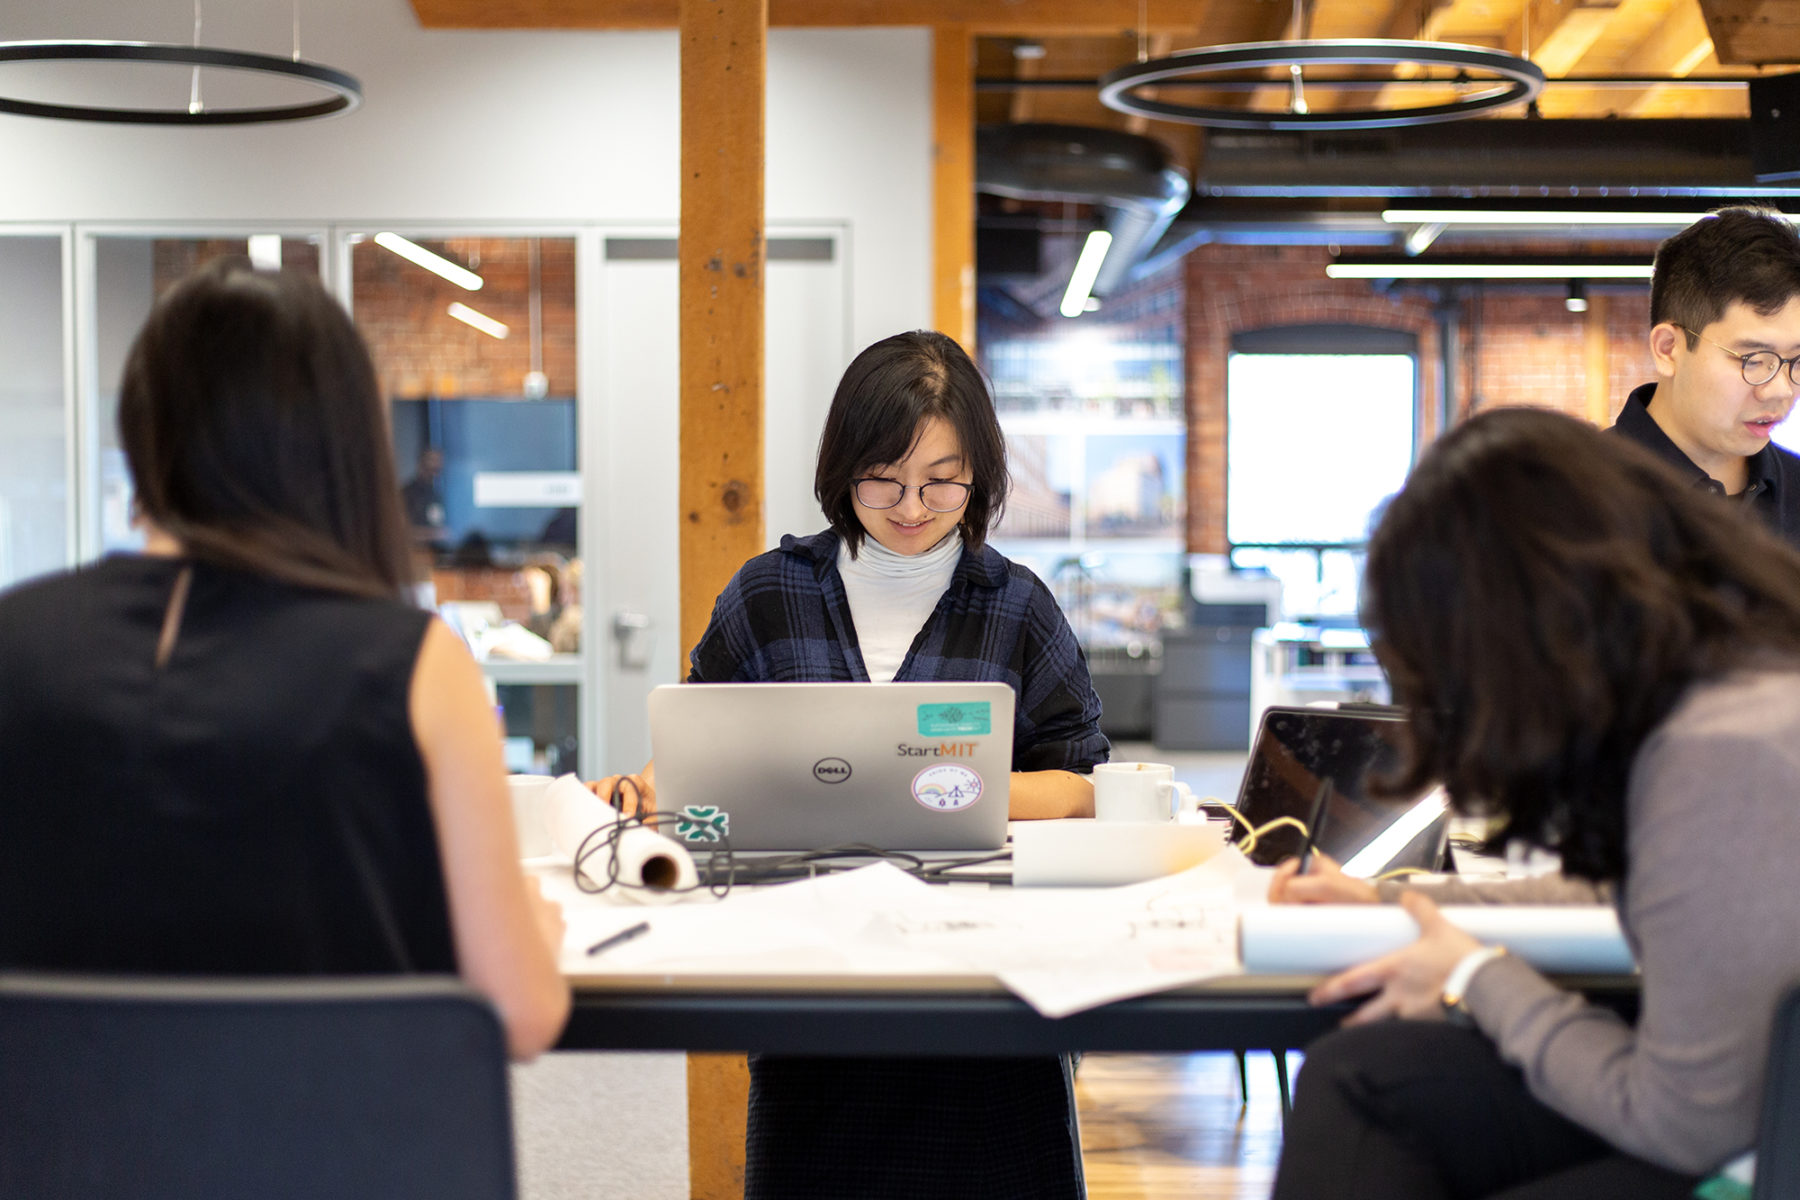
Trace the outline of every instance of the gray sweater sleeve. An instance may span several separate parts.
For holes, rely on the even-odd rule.
[[[1707,1171],[1753,1143],[1773,1006],[1785,985],[1800,973],[1800,939],[1793,930],[1800,905],[1791,877],[1791,857],[1800,835],[1800,676],[1770,672],[1697,687],[1641,749],[1633,766],[1628,793],[1628,864],[1621,915],[1642,971],[1642,1010],[1636,1028],[1558,988],[1517,959],[1498,959],[1477,972],[1466,997],[1470,1011],[1540,1100],[1629,1153],[1680,1171]]]
[[[1383,902],[1397,902],[1401,894],[1410,888],[1427,896],[1439,905],[1591,905],[1612,902],[1614,889],[1609,884],[1592,882],[1556,874],[1517,879],[1469,880],[1449,878],[1411,885],[1402,879],[1377,883],[1378,895]]]

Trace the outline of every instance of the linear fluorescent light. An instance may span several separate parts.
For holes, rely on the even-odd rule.
[[[1112,235],[1103,229],[1090,232],[1077,261],[1060,307],[1061,316],[1073,319],[1086,311],[1092,288],[1112,241]]]
[[[508,326],[459,302],[453,302],[447,308],[448,315],[472,327],[497,339],[505,339],[510,333]]]
[[[1684,227],[1709,214],[1702,212],[1683,213],[1611,211],[1545,211],[1390,209],[1381,213],[1383,221],[1393,224],[1567,225],[1672,226]]]
[[[373,239],[375,243],[467,290],[479,290],[484,284],[480,276],[445,258],[397,234],[390,232],[378,232]]]
[[[1526,264],[1506,263],[1484,264],[1412,262],[1404,263],[1353,263],[1330,263],[1326,268],[1327,277],[1338,279],[1507,279],[1519,280],[1550,279],[1556,280],[1587,279],[1649,280],[1652,272],[1650,264]]]
[[[1406,234],[1404,241],[1404,249],[1407,256],[1416,257],[1425,252],[1446,229],[1445,222],[1427,222],[1418,225]]]

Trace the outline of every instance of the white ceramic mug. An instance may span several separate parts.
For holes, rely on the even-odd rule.
[[[534,858],[552,854],[547,794],[553,780],[552,776],[515,774],[508,777],[514,822],[522,858]]]
[[[1175,780],[1173,765],[1143,762],[1110,762],[1095,765],[1092,773],[1096,818],[1108,821],[1161,822],[1174,821],[1180,814],[1197,808],[1199,802],[1187,784]]]

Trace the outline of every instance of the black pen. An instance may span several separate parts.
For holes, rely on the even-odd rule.
[[[641,921],[636,924],[604,938],[590,946],[586,952],[590,956],[595,955],[628,942],[650,930],[649,921]]]
[[[1322,782],[1315,799],[1307,826],[1306,837],[1300,854],[1297,874],[1304,875],[1308,871],[1320,828],[1321,828],[1332,786],[1331,780],[1328,776]]]

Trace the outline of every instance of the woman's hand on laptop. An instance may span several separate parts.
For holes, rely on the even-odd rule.
[[[1276,866],[1268,895],[1269,903],[1308,904],[1331,904],[1376,903],[1379,899],[1375,886],[1367,881],[1343,874],[1337,862],[1314,849],[1310,869],[1305,875],[1299,874],[1299,858],[1288,858]]]
[[[603,801],[616,807],[625,815],[656,812],[654,773],[654,763],[650,762],[638,773],[612,775],[596,781],[588,782],[585,786]]]

